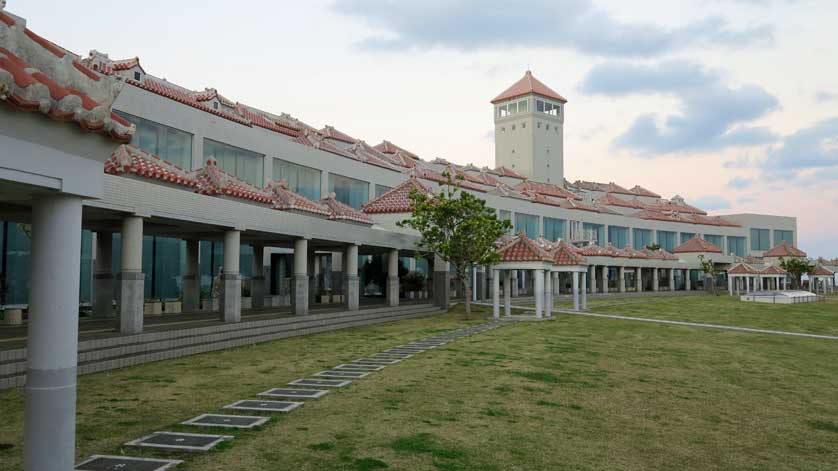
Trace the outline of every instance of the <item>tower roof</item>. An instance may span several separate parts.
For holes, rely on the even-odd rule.
[[[491,101],[492,104],[530,94],[535,94],[565,103],[568,101],[549,87],[534,77],[531,71],[527,70],[524,76],[518,81]]]

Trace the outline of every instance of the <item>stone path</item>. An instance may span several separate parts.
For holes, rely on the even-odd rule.
[[[501,326],[501,324],[492,322],[460,329],[421,339],[360,358],[349,363],[337,365],[333,369],[313,373],[311,378],[301,378],[287,383],[291,387],[274,388],[256,395],[272,399],[247,399],[239,400],[221,407],[226,410],[238,410],[265,413],[288,413],[304,405],[303,399],[315,400],[329,393],[329,389],[316,388],[338,388],[348,386],[355,379],[361,379],[414,356],[444,345],[459,338],[484,332]],[[127,446],[168,451],[205,452],[226,441],[232,440],[234,436],[160,431],[126,443]],[[184,462],[180,460],[101,455],[93,455],[76,466],[75,471],[162,471],[171,469]],[[244,429],[257,427],[269,421],[271,417],[206,413],[180,423],[198,427],[218,427]]]

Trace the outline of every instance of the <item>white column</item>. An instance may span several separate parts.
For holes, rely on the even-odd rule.
[[[619,281],[618,288],[619,286],[619,292],[621,293],[625,293],[626,291],[625,274],[625,267],[619,267],[618,271]]]
[[[573,309],[577,312],[580,308],[579,289],[579,277],[580,273],[576,271],[572,272],[572,287],[573,305]]]
[[[506,269],[508,270],[504,270],[504,316],[511,316],[511,299],[513,278],[512,277],[512,270]]]
[[[183,301],[182,312],[197,312],[200,307],[200,291],[199,252],[200,242],[196,239],[190,239],[186,241],[186,249],[185,272],[182,278]]]
[[[141,333],[143,329],[144,283],[144,276],[142,272],[143,224],[143,219],[138,216],[126,216],[123,220],[121,239],[121,270],[119,274],[119,332],[125,334],[134,334]]]
[[[668,271],[669,279],[669,289],[670,293],[675,291],[675,286],[674,269],[670,268]]]
[[[602,270],[602,292],[603,294],[607,294],[609,289],[608,284],[608,276],[609,270],[608,266],[603,266],[601,272]]]
[[[398,259],[398,250],[393,249],[388,252],[387,261],[388,265],[387,290],[387,301],[389,306],[394,307],[399,306],[399,292]],[[461,283],[465,290],[465,280],[461,280]]]
[[[653,291],[657,292],[658,290],[659,292],[659,270],[656,266],[654,269],[653,267]]]
[[[544,277],[545,311],[545,317],[549,318],[552,317],[553,300],[553,296],[552,283],[553,272],[546,270]]]
[[[348,310],[359,310],[360,286],[358,272],[358,254],[359,246],[355,244],[350,244],[345,248],[344,265],[344,304]]]
[[[64,196],[42,196],[34,201],[32,213],[31,284],[29,300],[30,316],[28,327],[24,423],[24,469],[28,471],[64,471],[73,469],[75,460],[76,386],[78,347],[78,307],[79,303],[82,202],[80,198]]]
[[[224,322],[231,322],[233,323],[241,321],[241,287],[240,262],[240,231],[234,230],[227,230],[224,234],[223,271],[221,276],[222,280],[221,319]]]
[[[544,270],[538,269],[540,270],[534,270],[533,277],[534,275],[534,284],[535,310],[535,314],[537,318],[543,318],[544,290]]]
[[[734,294],[733,280],[733,276],[728,275],[728,287],[730,296],[733,296]]]
[[[642,276],[643,272],[642,268],[638,267],[636,270],[636,291],[639,293],[643,292],[644,288]]]
[[[685,290],[687,291],[691,291],[691,270],[687,269],[685,271],[684,269],[685,283]]]
[[[291,310],[294,315],[304,315],[308,314],[309,303],[308,288],[308,239],[301,238],[294,241],[294,268],[293,278],[291,281]]]
[[[597,292],[597,286],[596,288],[597,283],[596,268],[595,266],[591,266],[589,271],[590,279],[590,285],[588,286],[588,290],[593,294]]]
[[[581,287],[580,291],[581,293],[581,297],[580,306],[582,310],[587,310],[587,273],[580,273],[581,279]]]
[[[511,293],[513,297],[518,297],[519,293],[518,282],[518,270],[511,270],[512,282],[512,293]]]
[[[499,320],[500,314],[500,270],[494,269],[492,271],[492,286],[493,308],[493,317],[496,321]]]

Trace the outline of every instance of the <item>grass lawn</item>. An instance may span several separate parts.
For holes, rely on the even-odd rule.
[[[786,469],[833,470],[838,466],[838,342],[659,325],[562,315],[557,321],[515,324],[455,342],[387,368],[250,432],[235,432],[236,439],[222,450],[200,455],[185,455],[188,470],[510,470]],[[258,392],[361,355],[464,324],[458,312],[442,317],[420,319],[286,340],[79,377],[78,457],[96,453],[121,453],[120,444],[156,430],[188,430],[174,424],[238,399],[251,398]],[[22,390],[0,391],[0,443],[15,445],[0,447],[0,470],[20,468],[22,424]]]
[[[838,297],[830,296],[822,302],[788,305],[779,305],[744,302],[724,294],[719,296],[705,295],[686,297],[629,298],[617,299],[589,299],[588,307],[592,312],[716,324],[831,335],[838,335]],[[570,303],[562,302],[555,306],[567,309],[571,308]]]

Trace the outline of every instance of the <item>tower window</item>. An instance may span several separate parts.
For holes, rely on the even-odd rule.
[[[514,103],[510,103],[508,106],[509,113],[510,115],[515,114],[518,112],[518,106],[517,102],[512,102]]]
[[[541,122],[537,122],[537,128],[541,129],[539,128],[541,128],[541,124],[543,124]]]
[[[502,105],[497,108],[497,114],[498,118],[502,118],[508,116],[509,116],[509,111],[508,113],[507,105]]]
[[[546,124],[546,130],[549,131],[550,129],[550,125],[548,124]]]
[[[516,125],[514,124],[512,124],[511,129],[511,131],[515,131],[516,129]]]
[[[135,71],[134,74],[134,80],[136,81],[140,81],[141,79],[141,73],[139,71]]]
[[[218,108],[218,102],[213,102],[213,107],[216,111]]]
[[[528,100],[522,100],[518,102],[518,108],[519,112],[523,113],[528,112]]]
[[[526,122],[525,122],[521,123],[522,130],[523,129],[527,128],[526,127]]]
[[[505,133],[505,127],[501,127],[501,133]]]

